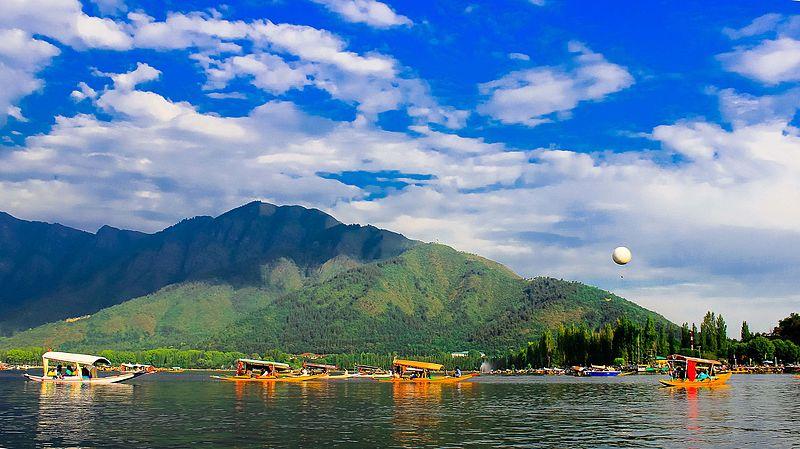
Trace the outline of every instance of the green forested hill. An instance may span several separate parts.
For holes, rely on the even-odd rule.
[[[583,284],[547,278],[523,279],[499,264],[474,255],[462,253],[442,245],[421,244],[390,259],[362,264],[346,257],[335,258],[312,272],[303,270],[286,258],[264,267],[262,277],[268,281],[259,286],[238,286],[224,281],[183,283],[103,310],[87,318],[72,323],[60,322],[44,325],[0,341],[0,347],[41,345],[69,350],[138,349],[157,347],[187,347],[261,352],[275,347],[290,352],[352,352],[357,351],[418,353],[470,349],[493,351],[517,347],[535,338],[545,328],[555,328],[563,324],[585,323],[594,328],[625,315],[641,322],[650,314],[663,323],[667,320],[632,303]]]
[[[153,235],[103,226],[95,235],[60,225],[20,220],[0,211],[0,335],[8,335],[18,330],[53,321],[90,314],[130,299],[150,294],[165,286],[187,282],[221,282],[239,288],[273,288],[265,271],[283,259],[291,261],[302,277],[310,277],[325,265],[342,258],[358,263],[387,259],[396,256],[417,243],[396,233],[369,226],[347,225],[318,210],[295,206],[280,206],[259,202],[252,202],[216,217],[198,217],[184,220]]]

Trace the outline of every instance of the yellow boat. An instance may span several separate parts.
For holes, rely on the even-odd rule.
[[[682,388],[689,388],[710,387],[723,385],[733,376],[731,372],[715,374],[715,368],[721,365],[721,362],[714,360],[703,359],[679,355],[672,355],[667,358],[670,366],[670,373],[674,376],[669,379],[660,379],[659,382],[664,386]],[[698,380],[697,370],[699,366],[707,370],[708,377],[702,380]]]
[[[314,375],[291,375],[276,377],[265,377],[257,376],[259,377],[237,376],[217,376],[213,375],[209,377],[224,381],[239,382],[257,382],[261,383],[280,382],[297,383],[325,377],[325,374],[316,374]]]
[[[468,380],[479,375],[476,373],[471,373],[458,376],[450,376],[448,375],[433,377],[429,374],[434,371],[442,371],[443,365],[435,363],[415,361],[411,360],[395,359],[393,363],[395,375],[389,378],[383,379],[375,379],[381,382],[404,383],[426,384],[435,383],[457,383]]]
[[[230,376],[219,376],[213,375],[209,377],[219,380],[235,382],[258,382],[262,383],[283,382],[302,382],[323,377],[326,374],[302,374],[292,373],[290,365],[279,362],[250,359],[238,359],[236,362],[237,368],[236,375]]]

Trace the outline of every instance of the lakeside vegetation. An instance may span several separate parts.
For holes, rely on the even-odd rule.
[[[623,317],[613,326],[607,324],[599,329],[591,329],[585,325],[573,325],[559,328],[554,334],[546,330],[539,339],[494,360],[494,368],[499,369],[517,369],[580,365],[625,365],[648,363],[658,356],[680,354],[705,358],[726,360],[730,363],[759,365],[766,361],[776,361],[780,364],[794,364],[800,362],[800,315],[794,314],[781,321],[771,334],[751,334],[747,322],[743,323],[740,339],[732,339],[727,337],[727,325],[722,315],[708,311],[700,325],[684,323],[681,327],[658,325],[650,316],[643,324]]]
[[[468,351],[466,356],[454,356],[447,352],[422,353],[370,352],[323,354],[293,354],[273,349],[251,352],[163,348],[136,351],[104,349],[97,354],[109,359],[114,366],[123,363],[140,363],[163,367],[179,366],[184,368],[205,369],[229,368],[236,359],[244,357],[285,362],[298,369],[305,360],[335,365],[350,370],[356,365],[389,367],[395,357],[442,363],[448,371],[458,367],[465,370],[478,370],[486,361],[494,369],[517,369],[580,365],[622,365],[648,363],[658,356],[679,354],[726,360],[730,363],[759,365],[766,361],[776,361],[780,364],[795,364],[800,362],[800,332],[800,315],[794,314],[780,321],[778,326],[769,334],[752,334],[747,323],[743,322],[739,340],[727,338],[727,324],[722,316],[708,311],[700,325],[684,323],[680,328],[671,324],[659,323],[650,316],[642,324],[623,316],[614,325],[608,324],[593,331],[585,325],[562,326],[554,332],[547,330],[535,341],[517,350],[485,356],[476,350]],[[39,363],[44,349],[40,347],[25,347],[0,350],[0,361],[14,365]]]

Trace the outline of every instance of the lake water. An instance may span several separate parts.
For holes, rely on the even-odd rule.
[[[307,447],[320,446],[399,447],[647,447],[685,448],[800,447],[800,380],[788,375],[734,376],[726,388],[686,390],[659,388],[655,376],[583,379],[567,377],[486,377],[457,385],[393,385],[366,380],[315,382],[296,384],[236,384],[210,380],[207,373],[157,374],[141,377],[128,384],[93,386],[44,385],[23,381],[19,372],[0,371],[0,447],[99,447],[104,446],[153,447]]]

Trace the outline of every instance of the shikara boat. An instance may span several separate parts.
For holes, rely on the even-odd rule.
[[[284,363],[251,359],[238,359],[236,363],[237,367],[236,375],[230,376],[219,376],[213,375],[209,377],[223,381],[240,382],[260,382],[264,383],[273,382],[301,382],[324,377],[324,374],[313,374],[293,373],[290,366]]]
[[[659,381],[663,386],[683,388],[711,387],[715,386],[724,385],[732,375],[730,372],[720,373],[715,372],[722,363],[718,361],[691,357],[676,354],[668,357],[668,361],[672,378],[668,379],[660,379]],[[698,369],[705,373],[708,377],[698,375]]]
[[[381,382],[408,383],[418,383],[422,384],[437,383],[456,383],[465,381],[477,376],[477,373],[464,374],[460,376],[440,375],[433,375],[433,372],[439,372],[443,369],[443,365],[435,363],[398,359],[395,359],[393,363],[394,375],[388,378],[382,379],[375,379]]]
[[[98,377],[98,366],[110,365],[109,360],[103,357],[91,355],[56,352],[43,353],[43,376],[24,375],[29,381],[50,383],[69,384],[109,384],[122,382],[146,374],[146,371],[135,371],[122,374],[103,377]],[[74,363],[74,375],[66,375],[66,368],[61,369],[62,362],[71,368]]]
[[[361,378],[382,379],[391,378],[391,373],[379,367],[367,365],[354,365],[354,372],[348,374],[348,377],[353,378]]]
[[[590,368],[583,370],[584,376],[595,377],[615,377],[620,375],[621,371],[612,369],[605,366],[598,366],[592,365]]]

